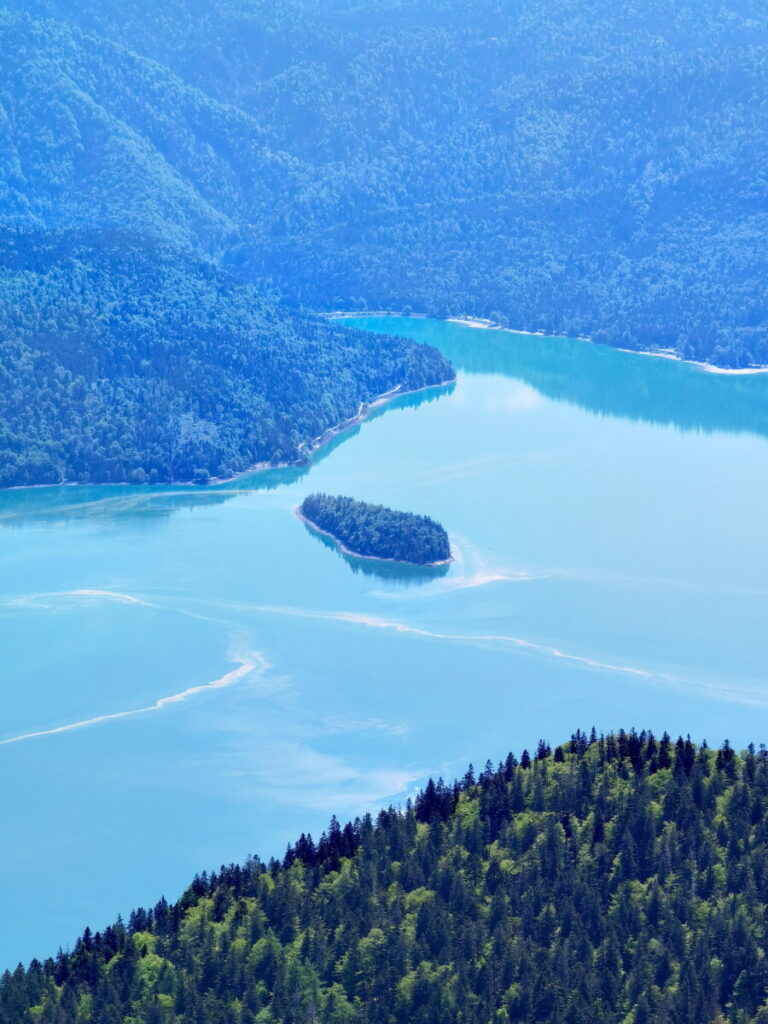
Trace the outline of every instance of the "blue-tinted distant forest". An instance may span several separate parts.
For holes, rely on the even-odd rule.
[[[22,229],[113,225],[197,249],[311,307],[342,305],[398,306],[506,317],[513,325],[590,333],[614,342],[673,345],[684,353],[729,362],[768,359],[767,224],[768,16],[761,0],[652,0],[634,5],[602,0],[523,0],[519,2],[439,0],[212,2],[133,0],[120,4],[91,0],[19,0],[19,8],[56,19],[43,24],[7,18],[3,32],[6,207]]]
[[[487,316],[520,328],[583,335],[624,347],[671,348],[684,356],[731,366],[768,362],[768,59],[768,18],[761,0],[651,0],[635,6],[606,0],[478,0],[337,0],[173,0],[158,7],[154,0],[9,0],[0,15],[0,162],[2,363],[27,400],[41,390],[39,359],[68,373],[75,336],[85,332],[101,352],[130,349],[142,323],[159,342],[180,328],[197,363],[196,331],[204,323],[210,351],[200,361],[218,376],[216,332],[228,330],[234,294],[259,319],[276,302],[299,309],[382,308]],[[55,409],[35,440],[1,400],[6,442],[21,468],[2,482],[38,482],[41,476],[118,478],[168,465],[178,420],[157,411],[158,432],[169,434],[156,460],[116,456],[108,473],[44,449],[62,431],[54,388]],[[274,410],[292,423],[262,446],[236,438],[186,461],[185,476],[291,450],[307,436],[286,393]],[[356,380],[331,410],[307,409],[307,418],[324,424],[368,395],[371,388]],[[321,392],[332,378],[305,359],[300,366],[310,391]],[[382,385],[399,382],[370,353],[362,375]],[[333,348],[342,328],[327,335],[314,323],[331,362],[357,374]],[[120,292],[131,328],[112,309],[105,320],[101,296]],[[29,471],[28,442],[42,452],[42,471]],[[192,331],[172,312],[180,290]],[[275,314],[285,332],[297,330],[296,314]],[[421,353],[429,381],[445,366]],[[132,426],[123,443],[111,425],[110,443],[131,447]],[[211,295],[220,288],[227,294],[220,310]],[[123,411],[133,423],[138,409],[131,400]],[[39,252],[57,252],[41,270]],[[117,368],[100,356],[110,382]]]
[[[21,237],[0,245],[7,266],[0,295],[0,318],[9,328],[0,342],[0,485],[50,484],[62,481],[147,483],[181,481],[207,484],[211,477],[228,477],[260,462],[302,462],[316,437],[356,415],[361,405],[398,386],[410,391],[451,378],[451,365],[434,349],[398,338],[386,338],[345,329],[333,322],[271,305],[254,287],[241,284],[208,262],[170,248],[102,234],[95,238],[53,237],[46,240]]]

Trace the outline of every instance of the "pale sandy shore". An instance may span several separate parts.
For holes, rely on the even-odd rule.
[[[747,375],[760,374],[768,372],[768,366],[759,365],[742,368],[726,368],[700,361],[684,359],[672,351],[659,350],[655,351],[633,350],[622,348],[616,350],[632,354],[666,359],[691,365],[710,373],[729,375]]]
[[[362,554],[346,547],[340,539],[330,532],[323,529],[303,514],[300,507],[296,506],[293,511],[297,517],[314,531],[323,535],[332,540],[341,552],[349,556],[369,561],[373,561],[407,565],[423,568],[434,568],[450,564],[455,560],[452,554],[448,559],[427,563],[417,563],[406,560],[390,558],[385,558],[377,556]]]
[[[269,462],[259,462],[230,477],[212,477],[208,483],[213,486],[230,482],[251,474],[276,469],[294,468],[307,464],[309,457],[339,434],[363,422],[374,409],[398,397],[439,388],[454,383],[454,379],[416,389],[404,390],[399,386],[378,396],[369,403],[362,403],[357,415],[342,423],[330,428],[321,435],[304,445],[305,458],[273,464]],[[683,359],[674,352],[661,350],[653,351],[626,349],[613,346],[605,346],[628,354],[667,359],[696,367],[706,372],[727,375],[750,375],[768,372],[768,366],[760,365],[743,368],[726,368],[703,362]],[[526,331],[506,327],[487,319],[467,316],[445,318],[444,321],[479,329],[499,331],[521,336],[546,337],[545,331]],[[405,319],[440,320],[422,313],[406,313],[382,310],[336,310],[321,315],[336,319],[380,316],[399,317]],[[129,482],[82,484],[72,480],[49,484],[15,485],[0,489],[0,491],[29,490],[41,488],[95,486],[102,488],[127,486]],[[164,482],[165,487],[184,487],[195,488],[204,492],[206,488],[189,481]],[[575,340],[593,343],[591,338],[579,335]]]
[[[711,373],[730,375],[748,375],[768,372],[768,365],[757,365],[744,368],[726,368],[700,361],[684,359],[670,350],[645,350],[629,349],[606,345],[605,347],[630,354],[662,358],[691,365]],[[536,337],[549,336],[543,331],[528,331],[509,328],[488,319],[466,316],[444,318],[445,322],[455,323],[479,329],[500,331],[516,335]],[[328,316],[339,319],[350,317],[379,316],[401,317],[405,319],[439,319],[419,313],[408,314],[399,312],[377,311],[334,311]],[[577,335],[576,340],[594,343],[590,337]]]

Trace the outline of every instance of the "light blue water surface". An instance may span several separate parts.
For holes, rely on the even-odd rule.
[[[415,337],[441,347],[458,369],[457,385],[398,400],[316,456],[310,470],[269,471],[216,489],[50,488],[0,493],[0,793],[2,824],[0,967],[69,945],[87,923],[95,930],[135,906],[177,896],[195,872],[254,853],[277,856],[302,830],[319,834],[333,812],[343,818],[405,799],[429,774],[453,775],[546,738],[559,743],[577,728],[650,728],[741,745],[766,738],[768,623],[768,375],[731,376],[575,341],[523,336],[419,319],[365,318],[358,326]],[[305,528],[291,510],[316,488],[432,515],[450,532],[457,560],[444,574],[354,564]]]

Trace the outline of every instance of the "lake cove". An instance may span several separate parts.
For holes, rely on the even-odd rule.
[[[568,737],[577,727],[667,729],[740,746],[764,739],[768,547],[763,541],[768,485],[768,375],[729,376],[576,341],[524,336],[418,319],[367,318],[356,325],[431,341],[447,355],[459,373],[456,387],[397,398],[314,455],[311,465],[250,475],[216,488],[51,488],[0,493],[1,789],[4,829],[2,966],[70,944],[87,923],[97,929],[139,904],[175,897],[197,872],[256,853],[276,856],[303,831],[319,835],[334,812],[342,818],[405,799],[429,774],[462,775],[468,762]],[[449,531],[456,561],[432,574],[389,564],[358,570],[306,530],[292,512],[309,491],[359,495],[392,508],[425,510]]]

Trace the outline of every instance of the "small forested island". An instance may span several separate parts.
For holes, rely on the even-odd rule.
[[[448,533],[440,524],[426,516],[393,510],[381,505],[368,504],[348,497],[315,493],[306,497],[297,511],[299,517],[316,529],[332,537],[346,554],[362,557],[389,560],[425,566],[440,565],[452,560]]]

